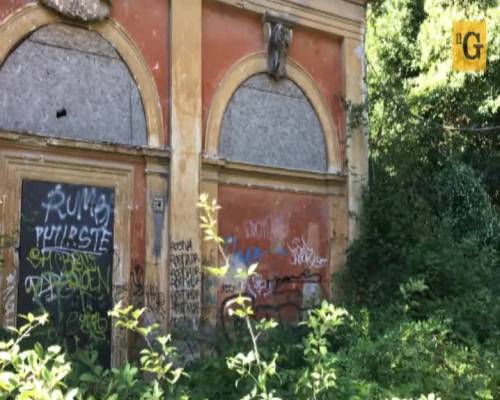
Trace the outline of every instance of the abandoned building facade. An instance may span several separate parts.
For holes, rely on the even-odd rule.
[[[158,323],[165,329],[187,329],[196,333],[225,324],[227,302],[242,291],[252,298],[257,314],[294,322],[321,298],[335,296],[331,278],[343,265],[347,245],[357,235],[362,188],[367,176],[368,140],[363,124],[349,124],[349,108],[364,103],[364,38],[365,0],[88,0],[0,0],[0,232],[4,249],[0,269],[0,315],[3,325],[16,325],[18,314],[48,310],[56,335],[82,345],[90,340],[99,343],[115,365],[127,358],[128,336],[113,327],[106,312],[118,301],[146,308],[145,321]],[[220,253],[213,243],[202,240],[197,202],[202,192],[219,203],[218,228],[231,264],[225,276],[217,278],[204,274],[202,265],[221,265]],[[258,262],[257,274],[243,280],[236,271]]]

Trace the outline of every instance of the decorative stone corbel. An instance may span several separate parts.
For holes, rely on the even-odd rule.
[[[289,47],[290,47],[293,35],[292,24],[288,21],[281,17],[266,13],[263,18],[264,40],[267,46],[268,56],[268,74],[277,80],[286,77],[286,61]]]
[[[44,5],[58,12],[68,18],[86,22],[97,21],[101,21],[109,16],[111,8],[111,0],[38,0]]]

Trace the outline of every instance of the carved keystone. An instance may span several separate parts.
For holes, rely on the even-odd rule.
[[[291,44],[293,35],[292,24],[281,17],[266,13],[263,19],[264,29],[264,40],[267,45],[268,55],[268,74],[277,80],[286,77],[286,65],[288,50]]]
[[[85,22],[96,21],[100,21],[104,19],[109,15],[111,8],[111,0],[39,0],[42,4],[56,11],[69,18]]]

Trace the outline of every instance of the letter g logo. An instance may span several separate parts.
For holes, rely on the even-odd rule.
[[[457,21],[453,23],[452,43],[453,69],[456,71],[472,71],[474,72],[486,70],[487,43],[486,28],[486,21]]]
[[[464,56],[469,60],[473,60],[480,59],[481,53],[481,49],[485,46],[481,44],[480,43],[480,33],[474,32],[467,32],[464,37],[463,44],[463,48]],[[475,48],[476,51],[472,56],[469,52],[469,41],[471,37],[475,37],[476,43],[471,46]]]

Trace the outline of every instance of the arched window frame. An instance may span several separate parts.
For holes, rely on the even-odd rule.
[[[204,149],[205,155],[209,158],[217,158],[223,118],[227,107],[234,93],[246,80],[255,75],[267,71],[267,54],[261,52],[252,54],[239,61],[227,72],[218,89],[213,99],[207,120]],[[332,174],[340,174],[342,170],[340,148],[337,131],[331,113],[323,96],[311,77],[306,70],[293,60],[287,59],[287,75],[304,93],[310,102],[321,124],[325,142],[327,158],[327,173]]]
[[[55,12],[37,4],[30,4],[11,14],[0,26],[0,66],[20,42],[31,33],[38,29],[51,24],[62,23],[97,32],[107,41],[111,43],[129,69],[131,74],[137,85],[142,101],[145,115],[148,139],[148,147],[160,149],[164,147],[164,127],[160,102],[154,79],[142,54],[132,39],[119,23],[110,18],[101,22],[83,23],[67,20]]]

